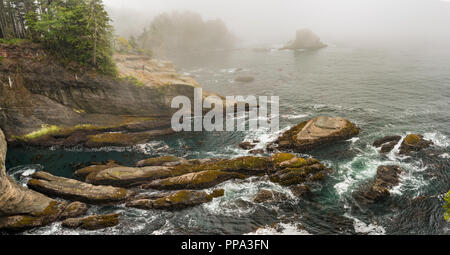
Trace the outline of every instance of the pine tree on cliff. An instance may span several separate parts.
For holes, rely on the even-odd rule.
[[[113,31],[108,14],[105,10],[101,0],[60,0],[52,2],[40,15],[40,18],[30,23],[32,25],[31,29],[39,34],[38,39],[45,47],[63,59],[69,61],[75,61],[85,66],[95,68],[104,73],[115,74],[115,66],[112,60],[113,48],[112,50]]]

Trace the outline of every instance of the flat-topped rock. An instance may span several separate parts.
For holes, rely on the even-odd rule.
[[[174,166],[179,165],[184,163],[188,163],[186,159],[173,156],[160,156],[162,157],[147,158],[149,159],[142,160],[136,163],[137,168],[138,167],[155,166]]]
[[[349,139],[359,134],[360,129],[353,123],[346,119],[339,117],[333,117],[321,116],[310,120],[300,123],[284,133],[283,135],[278,138],[275,144],[277,144],[279,149],[283,150],[290,149],[300,152],[304,152],[315,148],[321,145],[328,144],[335,142]]]
[[[126,204],[127,207],[132,207],[142,209],[148,209],[175,210],[181,210],[187,208],[196,206],[205,203],[210,202],[215,197],[223,196],[224,193],[223,190],[217,190],[209,194],[203,191],[182,190],[172,193],[172,194],[155,199],[140,199],[132,201]]]
[[[109,161],[109,162],[105,164],[93,165],[79,169],[74,172],[74,177],[81,180],[85,180],[87,176],[93,173],[97,173],[103,170],[111,168],[120,166],[120,165],[113,161]]]
[[[55,197],[95,204],[117,203],[123,202],[131,193],[125,189],[108,186],[97,186],[72,179],[61,177],[57,177],[43,171],[33,174],[32,178],[27,184],[29,188],[44,194]]]

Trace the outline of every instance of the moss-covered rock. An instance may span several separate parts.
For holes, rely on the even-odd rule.
[[[350,122],[350,121],[340,117],[332,117],[321,116],[316,118],[300,123],[284,133],[275,142],[280,150],[293,150],[299,152],[305,152],[325,144],[328,144],[348,139],[358,135],[360,130],[355,124]]]
[[[280,162],[275,164],[277,171],[270,175],[269,176],[271,181],[278,183],[284,186],[288,186],[293,185],[300,184],[311,181],[317,181],[323,179],[330,169],[328,169],[322,164],[318,160],[311,158],[309,159],[299,158],[292,154],[280,154],[273,156],[278,160],[275,162]]]
[[[95,215],[82,218],[69,218],[65,220],[62,222],[62,226],[66,228],[81,228],[87,230],[95,230],[113,227],[119,224],[120,214],[110,214],[106,215]]]
[[[156,166],[161,166],[166,165],[173,166],[181,164],[187,161],[185,159],[173,156],[160,156],[162,157],[151,158],[139,161],[136,164],[137,167]]]
[[[88,208],[88,207],[86,204],[76,201],[67,206],[64,210],[59,216],[59,220],[63,220],[68,218],[72,218],[79,217],[83,215],[87,212]]]
[[[132,201],[126,204],[127,207],[132,207],[142,209],[148,209],[175,210],[181,210],[187,208],[196,206],[205,203],[209,202],[215,197],[223,195],[223,192],[220,191],[210,194],[205,193],[207,192],[201,191],[181,190],[160,198],[154,199],[141,199]]]
[[[164,130],[155,130],[143,132],[129,133],[105,133],[94,135],[88,136],[87,142],[85,144],[86,147],[101,147],[114,146],[125,147],[147,142],[151,140],[152,138],[157,137],[164,135],[172,134],[174,131],[171,129],[166,129]]]
[[[244,179],[247,177],[244,175],[239,173],[219,171],[215,170],[208,170],[206,171],[196,172],[183,175],[160,180],[156,180],[151,182],[147,184],[142,185],[142,188],[149,189],[170,190],[193,189],[204,189],[212,187],[218,184],[226,181],[232,179]]]
[[[422,135],[416,134],[409,134],[411,135],[407,135],[400,146],[399,151],[400,154],[408,154],[412,152],[416,152],[425,149],[429,147],[434,143],[432,142],[424,139]]]
[[[71,179],[61,177],[57,177],[45,172],[37,172],[32,176],[33,178],[27,183],[28,187],[34,190],[47,195],[72,200],[96,204],[115,203],[123,202],[132,193],[124,189],[108,186],[97,186]]]
[[[264,203],[281,202],[286,200],[287,198],[288,197],[284,194],[276,191],[263,189],[259,191],[253,200],[256,203]]]

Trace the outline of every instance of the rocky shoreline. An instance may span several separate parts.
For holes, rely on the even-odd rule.
[[[227,159],[197,159],[189,160],[172,156],[165,156],[138,161],[135,167],[122,166],[113,161],[100,165],[92,165],[74,171],[74,179],[54,176],[42,171],[34,173],[27,184],[28,189],[17,185],[6,173],[5,165],[6,149],[6,139],[0,130],[0,189],[3,193],[0,197],[0,230],[17,231],[46,225],[56,221],[63,221],[62,227],[92,230],[118,225],[121,215],[88,215],[83,218],[90,204],[95,205],[122,204],[126,206],[146,210],[181,210],[207,203],[225,194],[226,190],[215,190],[210,193],[203,191],[230,180],[242,180],[256,176],[266,176],[272,182],[289,188],[294,195],[300,197],[310,194],[310,185],[321,182],[333,171],[317,159],[300,157],[289,152],[303,152],[342,141],[359,134],[359,128],[349,121],[341,118],[319,117],[302,123],[287,131],[278,138],[269,151],[277,151],[266,157],[249,156]],[[404,171],[401,167],[393,165],[379,166],[375,179],[361,186],[352,196],[363,204],[370,204],[382,201],[390,196],[389,190],[398,185],[400,176]],[[430,146],[431,142],[424,140],[422,136],[413,134],[405,137],[401,143],[399,153],[413,153]],[[283,200],[284,195],[272,190],[261,190],[253,200],[257,203],[275,203]],[[398,136],[390,136],[375,141],[373,146],[380,147],[394,142],[399,143]],[[150,196],[141,193],[146,190],[160,191]],[[387,153],[382,148],[380,153]]]

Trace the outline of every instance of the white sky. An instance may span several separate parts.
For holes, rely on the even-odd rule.
[[[105,4],[111,9],[111,17],[116,18],[119,12],[129,20],[129,31],[140,31],[142,26],[149,23],[155,15],[165,11],[186,10],[198,12],[206,19],[214,19],[219,18],[225,21],[230,30],[243,40],[252,42],[265,41],[282,41],[294,36],[295,30],[304,27],[310,28],[322,37],[340,40],[347,38],[354,38],[385,41],[390,39],[421,40],[450,40],[450,0],[307,0],[149,0],[104,0]]]

